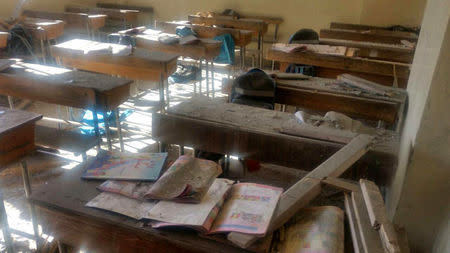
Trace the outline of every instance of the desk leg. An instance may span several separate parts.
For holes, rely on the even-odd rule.
[[[7,97],[8,99],[8,101],[10,109],[14,109],[14,106],[13,97],[9,96]]]
[[[208,60],[205,60],[206,66],[206,94],[208,98],[209,96],[209,65]]]
[[[103,118],[105,126],[105,133],[107,140],[108,146],[108,150],[111,151],[112,149],[112,143],[110,130],[109,125],[109,121],[107,115],[107,113],[106,108],[103,112]]]
[[[120,145],[121,151],[124,152],[124,145],[122,133],[120,118],[120,112],[119,108],[116,108],[114,111],[116,121],[116,125],[118,130],[118,134]]]
[[[262,38],[262,33],[260,30],[258,33],[258,43],[257,47],[258,51],[258,60],[261,64],[261,52]],[[259,66],[261,69],[261,65]]]
[[[168,78],[165,78],[163,80],[163,87],[165,82],[166,84],[166,96],[167,104],[167,108],[169,108],[170,104],[170,95],[169,86],[169,82]],[[164,65],[164,70],[165,76],[169,77],[168,76],[168,74],[167,65]]]
[[[3,194],[0,187],[0,220],[2,229],[3,237],[5,242],[6,252],[11,253],[15,252],[13,246],[13,241],[10,234],[9,227],[6,210],[4,205]]]
[[[99,124],[97,112],[95,105],[92,110],[93,116],[93,121],[95,134],[97,138],[97,145],[98,153],[101,149],[101,146],[102,138],[100,134],[99,128]]]
[[[203,70],[202,59],[200,59],[199,62],[200,75],[199,88],[199,93],[201,96],[202,92],[202,88],[203,74]]]
[[[34,204],[33,203],[29,201],[29,205],[31,216],[31,220],[33,227],[35,240],[36,242],[37,252],[39,252],[41,247],[40,240],[38,225],[36,217],[36,213]],[[22,167],[22,174],[24,185],[25,193],[27,200],[28,200],[32,192],[31,185],[30,177],[26,161],[22,159],[21,163]]]
[[[41,39],[40,42],[41,51],[43,63],[46,64],[46,52],[45,47],[44,40]]]
[[[159,91],[160,99],[160,112],[163,113],[164,113],[165,109],[165,104],[164,83],[164,76],[162,72],[160,75]]]
[[[211,62],[211,82],[212,80],[211,84],[212,94],[212,98],[214,98],[215,92],[215,87],[214,83],[215,75],[214,63],[212,59]]]
[[[261,69],[263,68],[264,52],[264,36],[265,35],[261,34],[261,43],[259,58],[260,60],[259,65]]]

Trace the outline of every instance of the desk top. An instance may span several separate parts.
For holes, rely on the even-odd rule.
[[[415,42],[418,40],[418,36],[416,34],[408,32],[402,32],[383,30],[357,30],[335,29],[320,29],[320,37],[322,38],[339,39],[343,39],[359,41],[377,42],[382,43],[386,43],[401,44],[401,41],[404,40]]]
[[[8,108],[0,106],[0,137],[1,137],[10,132],[28,123],[37,121],[41,119],[42,115],[31,112],[19,110],[12,110]]]
[[[130,9],[120,9],[106,8],[84,7],[68,6],[64,9],[68,12],[82,13],[93,14],[102,14],[107,15],[108,20],[109,19],[117,19],[121,20],[125,19],[127,21],[135,21],[139,12],[138,10]]]
[[[74,39],[51,47],[51,52],[54,57],[61,58],[63,65],[69,67],[111,75],[117,75],[136,80],[151,80],[156,81],[160,80],[161,72],[165,79],[176,70],[176,62],[179,55],[159,52],[151,52],[147,50],[136,48],[129,54],[130,50],[127,46],[115,44],[92,41],[88,40]],[[102,52],[95,52],[89,53],[88,50],[95,50],[101,48],[107,50],[112,49],[112,53]]]
[[[34,18],[26,17],[22,22],[24,26],[32,30],[34,38],[41,40],[49,40],[58,38],[62,35],[64,31],[64,27],[65,23],[61,20],[54,20],[38,18]]]
[[[0,32],[0,49],[3,48],[5,48],[7,46],[7,42],[9,34],[10,33],[4,32]]]
[[[169,33],[175,33],[178,26],[187,26],[191,28],[200,38],[213,38],[213,37],[225,34],[229,34],[232,36],[236,46],[244,47],[251,43],[252,37],[253,32],[249,30],[245,30],[232,28],[228,28],[208,26],[199,25],[187,23],[189,21],[174,21],[170,22],[160,21],[156,21],[156,27],[164,32]]]
[[[80,108],[86,108],[99,102],[95,100],[96,94],[101,97],[110,95],[116,89],[129,86],[132,82],[131,80],[102,74],[67,69],[42,65],[17,62],[8,69],[0,73],[0,94],[7,95],[50,103],[75,107]],[[122,95],[129,96],[129,92]]]
[[[24,16],[32,18],[48,19],[55,20],[63,20],[68,28],[86,29],[87,24],[94,29],[97,29],[105,25],[105,20],[107,16],[105,15],[90,15],[83,13],[59,12],[51,12],[31,10],[25,10],[23,13]]]
[[[247,18],[235,19],[231,17],[223,16],[204,17],[197,15],[189,15],[188,18],[189,21],[195,24],[204,24],[209,26],[216,25],[221,25],[232,28],[250,30],[256,33],[260,33],[265,34],[268,29],[268,25],[263,20],[259,19],[253,19]]]
[[[198,39],[201,40],[197,43],[193,44],[182,45],[178,43],[176,44],[169,45],[161,43],[158,39],[159,36],[164,35],[164,33],[154,34],[146,34],[145,33],[136,36],[136,47],[140,48],[144,48],[150,50],[150,51],[161,52],[180,55],[182,56],[195,58],[198,59],[212,59],[218,56],[220,52],[222,46],[222,42],[220,41],[209,39]]]

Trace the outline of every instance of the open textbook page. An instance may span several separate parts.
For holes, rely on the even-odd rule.
[[[225,198],[231,187],[234,182],[227,179],[216,179],[200,203],[179,203],[171,201],[161,201],[157,204],[146,214],[146,218],[147,218],[161,222],[154,223],[152,227],[177,226],[185,226],[194,228],[203,232],[208,232],[218,213],[223,204]]]
[[[263,237],[266,233],[275,209],[278,203],[280,197],[283,190],[280,188],[265,185],[250,183],[240,183],[233,186],[231,194],[229,198],[225,203],[214,223],[209,233],[228,232],[238,232],[258,235]]]

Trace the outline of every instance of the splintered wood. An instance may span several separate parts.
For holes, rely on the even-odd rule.
[[[338,177],[343,173],[363,155],[369,150],[370,145],[373,141],[373,137],[366,135],[359,135],[352,140],[352,141],[342,148],[319,166],[282,194],[277,208],[273,216],[269,229],[270,232],[277,229],[285,223],[296,213],[302,208],[309,204],[309,202],[319,195],[321,191],[321,180],[327,177]],[[233,232],[228,235],[228,239],[240,247],[246,248],[259,238],[252,235]]]
[[[366,204],[370,221],[372,226],[379,231],[380,236],[382,240],[384,248],[390,253],[394,253],[400,252],[399,242],[398,241],[396,232],[394,227],[387,217],[383,199],[378,187],[374,182],[362,179],[360,181],[361,189],[365,204]]]

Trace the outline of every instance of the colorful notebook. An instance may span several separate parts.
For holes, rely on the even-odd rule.
[[[154,181],[158,179],[168,154],[166,153],[146,153],[132,154],[117,152],[105,152],[98,155],[96,160],[88,166],[85,172],[83,173],[82,178],[87,179],[103,179],[126,180]]]

